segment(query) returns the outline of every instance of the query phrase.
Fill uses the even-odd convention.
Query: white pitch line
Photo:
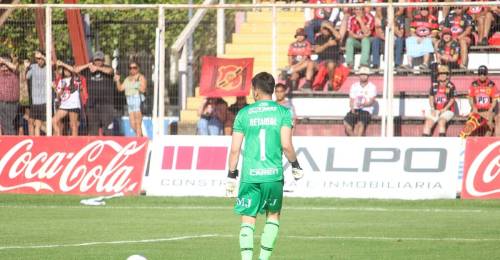
[[[284,206],[283,210],[313,211],[363,211],[386,212],[445,212],[472,213],[495,212],[500,212],[498,209],[463,209],[441,208],[394,208],[372,207],[288,207]],[[233,206],[107,206],[75,206],[53,205],[0,205],[0,208],[29,209],[80,209],[84,208],[103,209],[149,209],[172,210],[212,210],[231,209]]]
[[[385,241],[394,241],[398,242],[411,241],[425,241],[448,242],[496,242],[500,241],[500,238],[454,238],[456,237],[440,238],[414,237],[387,237],[365,236],[306,236],[290,235],[288,236],[280,236],[284,239],[320,240],[362,240]],[[153,243],[169,241],[174,241],[203,238],[213,238],[217,237],[222,238],[236,238],[236,235],[218,234],[207,234],[203,235],[198,235],[153,239],[135,240],[113,241],[90,242],[70,244],[35,245],[19,246],[8,246],[0,247],[0,250],[17,249],[41,249],[48,248],[71,247],[79,247],[112,244],[123,244],[146,243]]]
[[[0,250],[15,249],[36,249],[47,248],[70,247],[78,247],[99,245],[112,244],[122,244],[145,243],[152,243],[170,241],[175,241],[200,238],[217,237],[217,234],[208,234],[204,235],[184,236],[176,237],[162,238],[156,239],[134,240],[112,241],[90,242],[70,244],[63,244],[41,245],[14,246],[8,246],[0,247]]]

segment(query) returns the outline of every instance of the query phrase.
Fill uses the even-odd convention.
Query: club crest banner
[[[200,95],[208,97],[239,96],[246,96],[249,94],[253,72],[253,58],[230,59],[220,58],[209,56],[204,56],[202,59],[202,67],[200,85]]]

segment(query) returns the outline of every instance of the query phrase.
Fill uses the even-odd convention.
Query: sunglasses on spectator
[[[138,67],[136,66],[129,66],[129,69],[138,69]]]

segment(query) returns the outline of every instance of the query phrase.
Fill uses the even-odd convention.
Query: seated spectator
[[[347,30],[348,36],[346,42],[346,62],[348,67],[352,69],[354,66],[354,52],[356,48],[361,48],[361,55],[360,66],[369,66],[370,44],[370,40],[372,35],[374,31],[374,17],[370,13],[366,12],[361,7],[357,7],[353,9],[354,16],[353,14],[349,19],[347,25]]]
[[[313,86],[313,90],[334,91],[338,91],[342,85],[349,75],[350,69],[346,67],[342,64],[338,64],[332,61],[328,62],[322,63],[319,66],[318,71],[314,79]]]
[[[232,133],[232,129],[234,121],[236,117],[236,116],[241,109],[247,105],[248,105],[246,96],[239,96],[237,97],[236,98],[236,102],[228,107],[227,115],[227,119],[224,123],[224,134],[227,135],[231,135]]]
[[[426,111],[423,132],[422,136],[431,136],[432,129],[437,122],[440,136],[446,136],[446,125],[454,116],[456,89],[454,85],[449,79],[449,68],[442,64],[438,69],[438,81],[433,83],[432,84],[429,93],[429,102],[431,109]]]
[[[492,12],[489,7],[483,6],[471,6],[467,8],[467,15],[471,16],[476,25],[477,29],[478,37],[479,40],[478,45],[487,46],[488,44],[488,39],[490,31],[492,25],[495,20]]]
[[[394,66],[397,68],[401,67],[403,63],[404,48],[405,38],[406,17],[405,16],[404,8],[398,8],[394,18],[395,22],[394,29],[395,38],[394,53],[395,62]]]
[[[471,37],[472,29],[473,22],[471,16],[463,12],[463,7],[458,7],[451,11],[445,19],[443,24],[443,28],[447,28],[451,30],[451,34],[453,39],[459,42],[460,46],[460,67],[465,70],[468,60],[468,48],[472,41]]]
[[[17,113],[20,91],[19,86],[20,86],[19,82],[18,69],[17,65],[13,63],[11,57],[6,54],[0,56],[0,135],[16,135],[16,129],[15,131],[14,121]]]
[[[303,88],[307,89],[312,87],[312,83],[314,74],[319,68],[320,64],[325,64],[326,66],[330,66],[327,64],[335,64],[339,57],[339,40],[338,42],[339,33],[330,23],[326,22],[322,24],[320,32],[321,34],[317,37],[316,41],[317,45],[313,45],[313,55],[311,55],[311,59],[308,63],[306,74],[306,82],[303,87]]]
[[[497,94],[495,83],[487,77],[488,73],[488,68],[483,65],[478,68],[478,74],[479,78],[473,81],[469,89],[469,95],[468,99],[471,106],[472,110],[464,127],[460,134],[460,137],[465,138],[473,134],[484,135],[491,135],[493,127],[494,110],[496,106],[498,97],[498,92]],[[486,130],[484,132],[480,132],[481,128]]]
[[[379,69],[380,65],[380,55],[381,49],[385,40],[385,29],[387,21],[384,17],[375,17],[373,37],[371,39],[371,68],[374,69]]]
[[[299,28],[296,30],[295,37],[296,41],[290,44],[288,51],[288,70],[282,72],[282,77],[286,78],[290,75],[291,86],[293,90],[297,89],[298,83],[299,78],[305,76],[305,72],[308,64],[311,53],[311,45],[306,39],[306,34],[303,28]]]
[[[376,92],[376,86],[368,80],[371,73],[369,67],[361,67],[359,71],[359,77],[360,81],[355,83],[351,87],[349,96],[350,98],[350,110],[344,118],[344,123],[346,134],[349,136],[363,136],[371,118],[371,114],[373,113],[377,93]]]
[[[460,46],[458,42],[452,39],[451,32],[448,28],[443,28],[441,35],[441,39],[437,43],[436,49],[436,53],[437,63],[448,66],[451,69],[455,69],[459,68],[459,62]]]
[[[433,39],[437,35],[438,29],[437,17],[429,14],[429,10],[426,8],[422,8],[417,16],[416,14],[410,24],[411,28],[411,36],[406,39],[406,45],[408,61],[408,64],[412,69],[414,65],[413,59],[423,57],[423,62],[420,66],[421,69],[427,69],[430,61],[431,55],[434,51],[433,43]]]
[[[306,22],[305,25],[305,32],[307,35],[307,39],[312,45],[316,44],[316,33],[320,28],[323,22],[328,21],[332,24],[336,24],[338,19],[340,19],[340,12],[339,8],[307,8],[305,11]],[[337,1],[333,0],[309,0],[308,4],[312,4],[333,3]]]
[[[198,111],[200,118],[197,125],[197,135],[222,135],[223,131],[224,123],[227,118],[226,116],[227,110],[227,103],[221,98],[204,98],[203,102]]]
[[[54,136],[61,136],[63,131],[62,120],[67,116],[69,116],[69,123],[71,131],[71,136],[78,136],[79,120],[79,116],[82,106],[81,97],[84,96],[80,94],[85,88],[86,83],[85,78],[75,73],[73,68],[70,63],[71,62],[65,63],[58,61],[56,63],[58,67],[62,68],[62,72],[60,77],[56,78],[56,85],[55,89],[56,95],[56,102],[58,106],[52,121],[54,132]]]

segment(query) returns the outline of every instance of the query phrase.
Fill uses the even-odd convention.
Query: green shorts
[[[240,215],[256,217],[257,213],[271,212],[273,213],[282,211],[283,187],[284,183],[282,180],[277,182],[253,183],[240,183],[238,195],[234,208],[235,212]]]

